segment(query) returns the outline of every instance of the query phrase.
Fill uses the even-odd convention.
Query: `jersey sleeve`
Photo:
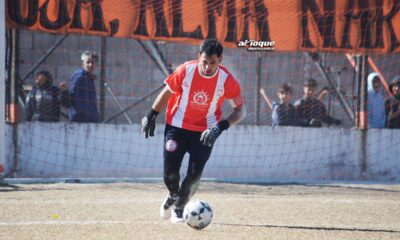
[[[164,80],[164,82],[170,91],[174,92],[182,92],[182,83],[185,75],[185,71],[186,69],[185,65],[180,65],[177,69]]]
[[[236,79],[231,76],[229,76],[226,81],[225,84],[225,94],[224,94],[227,99],[231,99],[234,103],[235,106],[239,106],[238,107],[243,105],[243,99],[241,95],[241,89],[240,85]]]

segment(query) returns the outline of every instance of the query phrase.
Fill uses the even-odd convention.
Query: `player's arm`
[[[231,105],[234,111],[227,117],[226,121],[228,121],[230,126],[238,123],[242,121],[246,115],[246,109],[243,103],[243,99],[242,96],[239,96],[239,97],[229,100],[229,102]]]
[[[200,141],[206,146],[212,147],[216,140],[221,134],[224,130],[227,130],[230,126],[238,123],[243,120],[246,115],[246,110],[244,105],[242,96],[239,95],[239,96],[233,99],[230,99],[229,102],[233,108],[233,112],[227,117],[227,119],[221,121],[215,126],[208,129],[204,131],[201,135]]]
[[[152,108],[154,111],[161,112],[166,106],[168,102],[170,97],[173,93],[168,87],[164,87],[164,88],[159,94],[154,102],[152,106]]]
[[[169,99],[173,93],[168,87],[165,87],[159,94],[154,102],[152,106],[152,108],[148,113],[142,120],[142,130],[145,134],[145,138],[148,138],[148,136],[154,136],[155,126],[155,120],[160,111],[162,111],[168,103]]]

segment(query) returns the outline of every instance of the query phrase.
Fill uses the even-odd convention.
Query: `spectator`
[[[53,82],[52,75],[47,71],[39,71],[35,76],[35,84],[28,96],[26,102],[26,121],[33,121],[56,122],[60,121],[60,106],[69,107],[71,106],[71,102],[68,90],[64,82],[60,83],[60,88],[53,86]]]
[[[369,74],[367,79],[368,85],[368,128],[384,128],[386,119],[384,105],[384,100],[381,85],[381,81],[377,73],[374,72]]]
[[[86,51],[81,54],[82,68],[76,71],[71,78],[71,88],[72,106],[70,110],[70,121],[77,122],[88,122],[97,123],[99,119],[97,104],[96,92],[95,83],[95,78],[94,72],[98,58],[97,54],[94,52]]]
[[[264,89],[260,88],[260,92],[266,102],[272,111],[272,126],[294,126],[298,125],[295,118],[295,110],[293,106],[290,102],[292,94],[292,87],[287,83],[283,83],[280,87],[277,93],[279,99],[279,103],[275,102],[271,103],[269,99],[265,93]]]
[[[341,120],[331,117],[327,112],[325,107],[322,102],[317,99],[316,100],[316,96],[318,85],[316,80],[309,78],[305,83],[303,88],[304,92],[303,98],[296,101],[295,106],[296,118],[301,126],[312,127],[321,127],[323,122],[330,125],[330,124],[341,125]]]
[[[389,89],[393,96],[389,98],[385,101],[386,123],[386,127],[391,129],[400,128],[400,76],[396,76],[391,82],[389,86]]]

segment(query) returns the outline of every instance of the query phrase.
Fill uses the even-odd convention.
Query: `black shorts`
[[[189,162],[189,166],[193,167],[196,172],[201,173],[205,165],[211,154],[212,148],[204,145],[200,140],[201,132],[197,132],[183,129],[172,126],[167,124],[165,128],[164,137],[164,148],[163,152],[164,158],[164,170],[168,172],[172,171],[173,172],[179,171],[185,152],[190,154]]]

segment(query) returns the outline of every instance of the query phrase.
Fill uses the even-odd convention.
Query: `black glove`
[[[218,137],[220,136],[223,131],[228,129],[230,124],[229,123],[227,120],[224,120],[220,122],[215,126],[210,128],[202,132],[200,139],[200,140],[205,146],[212,147]]]
[[[143,118],[141,123],[142,125],[142,132],[146,133],[145,134],[145,138],[148,138],[148,136],[154,136],[155,126],[155,120],[159,112],[155,111],[156,110],[151,109],[151,111]]]

